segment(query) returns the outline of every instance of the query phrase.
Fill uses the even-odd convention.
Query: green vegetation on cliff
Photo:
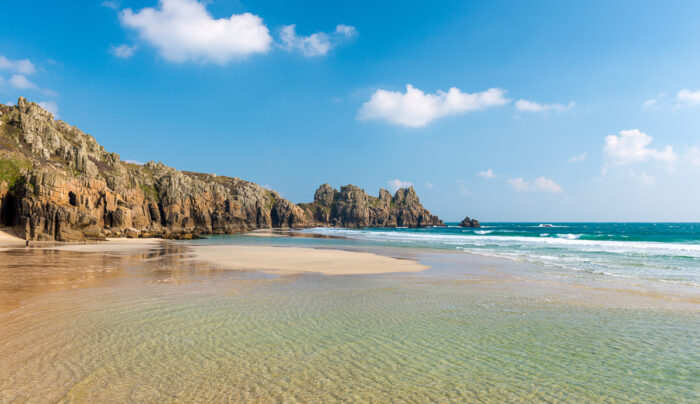
[[[0,184],[6,183],[9,190],[13,190],[24,173],[32,168],[32,164],[31,162],[13,154],[6,154],[4,155],[0,155]]]

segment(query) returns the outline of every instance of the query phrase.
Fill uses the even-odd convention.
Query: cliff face
[[[413,187],[400,189],[392,196],[386,189],[381,189],[378,197],[369,196],[361,189],[353,185],[342,186],[339,192],[327,184],[323,184],[315,193],[314,202],[307,204],[300,204],[318,226],[336,226],[353,228],[368,227],[416,227],[439,226],[445,225],[438,217],[433,215],[421,205]]]
[[[282,198],[279,194],[238,178],[179,171],[159,163],[133,164],[121,161],[117,154],[107,152],[90,136],[62,121],[55,120],[51,114],[35,104],[20,98],[16,107],[0,105],[0,224],[14,227],[28,239],[65,241],[102,238],[110,236],[188,238],[198,234],[232,233],[263,228],[307,227],[321,225],[356,227],[375,226],[424,226],[442,223],[421,206],[413,189],[401,190],[392,197],[383,189],[379,198],[369,197],[358,187],[346,186],[339,193],[326,185],[318,189],[313,203],[298,206]]]

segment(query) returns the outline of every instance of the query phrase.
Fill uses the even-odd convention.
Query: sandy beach
[[[365,252],[353,252],[349,251],[308,248],[263,246],[230,246],[192,246],[195,259],[205,261],[231,269],[259,269],[268,272],[284,274],[293,274],[309,272],[320,273],[326,275],[350,275],[413,272],[423,271],[429,267],[410,260],[393,258]]]

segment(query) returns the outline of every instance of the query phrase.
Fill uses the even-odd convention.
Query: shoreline
[[[547,271],[546,265],[484,255],[463,251],[446,251],[435,249],[419,249],[408,247],[368,246],[325,246],[321,245],[293,246],[242,244],[209,245],[155,238],[118,238],[80,243],[34,242],[29,249],[24,249],[24,239],[4,235],[0,240],[0,250],[51,251],[79,254],[87,253],[85,260],[96,254],[128,256],[157,253],[173,247],[180,251],[180,255],[169,257],[180,265],[211,267],[235,271],[254,271],[280,276],[307,274],[319,274],[325,276],[356,275],[384,275],[400,278],[410,277],[423,281],[452,281],[466,284],[516,295],[544,296],[560,301],[588,305],[622,307],[629,305],[637,307],[663,307],[682,306],[697,311],[700,304],[697,288],[691,285],[598,275],[593,273]],[[242,235],[258,238],[270,236],[275,239],[294,236],[278,232],[257,232],[254,236],[248,232]],[[148,271],[147,266],[138,264],[141,269]]]

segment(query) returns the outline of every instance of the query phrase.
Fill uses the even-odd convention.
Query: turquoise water
[[[419,229],[365,229],[357,230],[333,228],[308,229],[303,232],[350,238],[359,243],[459,251],[542,264],[549,268],[567,271],[581,271],[606,276],[700,285],[700,224],[696,223],[484,223],[481,228],[459,228],[456,223],[448,223],[448,227],[439,227]]]

